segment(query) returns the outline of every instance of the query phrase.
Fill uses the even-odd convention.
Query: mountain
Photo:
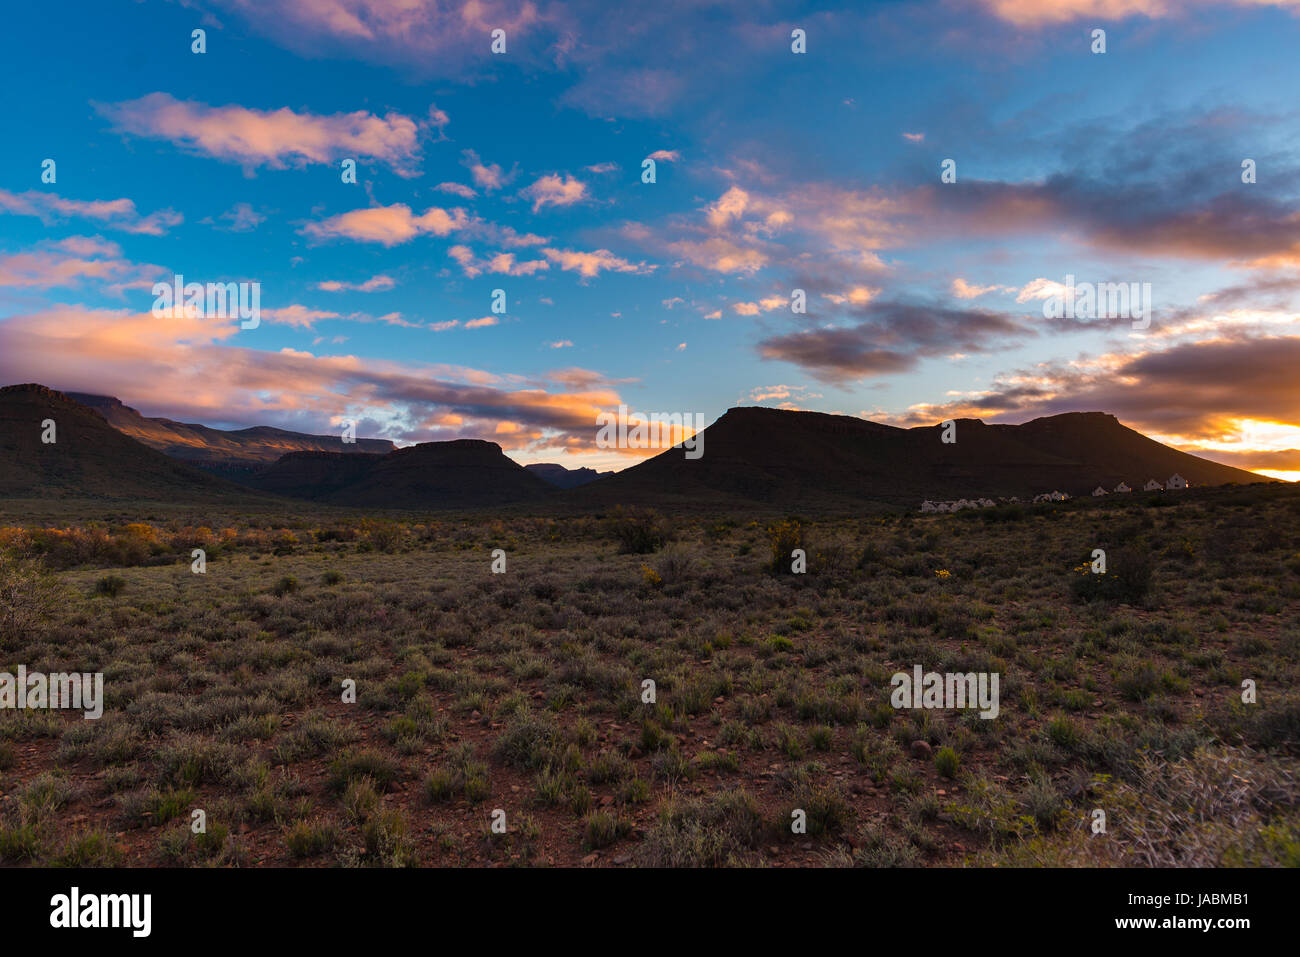
[[[575,469],[569,469],[561,465],[552,463],[535,463],[524,467],[551,485],[563,489],[570,489],[585,485],[602,477],[615,474],[614,472],[599,472],[590,468],[582,467]]]
[[[198,424],[187,424],[164,418],[145,417],[116,398],[86,393],[69,392],[68,397],[95,411],[120,432],[163,453],[232,480],[243,482],[257,470],[273,463],[286,453],[312,451],[348,454],[386,453],[395,449],[392,441],[375,439],[357,439],[355,443],[343,443],[340,435],[328,436],[307,434],[262,426],[238,430],[221,430]]]
[[[869,501],[914,507],[924,499],[1012,496],[1026,497],[1055,489],[1075,495],[1087,494],[1099,484],[1109,489],[1123,480],[1136,490],[1151,477],[1163,482],[1177,471],[1194,486],[1259,482],[1260,476],[1168,448],[1122,425],[1114,416],[1100,412],[1070,413],[1037,419],[1022,425],[989,425],[975,418],[955,421],[955,443],[943,444],[941,425],[903,429],[848,416],[753,407],[732,408],[703,432],[703,456],[691,461],[680,448],[671,449],[626,470],[584,486],[573,494],[590,504],[711,504],[740,499],[799,508],[838,507]]]
[[[0,387],[0,497],[129,499],[158,501],[238,503],[261,499],[250,492],[167,456],[116,430],[100,415],[63,394],[36,383]],[[42,439],[47,419],[54,423],[54,442],[46,444]]]
[[[546,502],[558,493],[552,487],[504,454],[498,444],[479,440],[422,443],[383,455],[330,452],[292,452],[248,479],[253,488],[338,505],[383,508],[478,508],[522,502]]]

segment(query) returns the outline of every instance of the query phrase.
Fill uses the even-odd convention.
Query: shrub
[[[798,548],[805,548],[804,531],[802,524],[794,518],[771,524],[767,529],[771,553],[771,561],[768,569],[775,573],[792,573],[792,552]]]
[[[935,765],[940,775],[946,778],[954,778],[959,766],[959,757],[953,748],[944,746],[935,753]]]
[[[1154,560],[1150,549],[1143,544],[1133,544],[1107,550],[1106,573],[1092,573],[1090,560],[1075,568],[1075,577],[1072,588],[1075,599],[1082,602],[1107,601],[1135,604],[1141,601],[1149,591]]]
[[[609,520],[609,529],[612,536],[620,545],[620,552],[634,554],[649,554],[663,547],[669,539],[668,529],[665,521],[661,515],[653,510],[641,508],[624,508],[620,505],[613,512]]]
[[[272,591],[278,598],[298,590],[299,586],[297,579],[292,576],[284,576],[274,585]]]
[[[0,549],[0,642],[24,638],[38,628],[57,600],[58,590],[53,578],[38,559],[14,556]]]

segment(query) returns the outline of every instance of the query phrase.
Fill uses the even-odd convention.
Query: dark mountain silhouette
[[[569,469],[561,465],[552,463],[535,463],[524,467],[548,483],[558,488],[565,489],[575,488],[589,483],[604,476],[616,474],[613,472],[599,472],[590,468],[582,467],[575,469]]]
[[[137,499],[180,502],[235,502],[266,501],[262,497],[167,456],[116,430],[100,415],[62,393],[35,383],[0,387],[0,497]],[[46,419],[54,421],[54,442],[48,445],[41,440]]]
[[[741,406],[731,409],[703,432],[703,457],[690,461],[682,448],[671,449],[633,467],[580,488],[572,494],[588,504],[712,503],[740,499],[799,508],[843,506],[868,500],[915,507],[924,499],[1014,496],[1026,497],[1055,489],[1075,495],[1087,494],[1099,484],[1109,489],[1123,480],[1137,490],[1151,477],[1163,482],[1177,471],[1194,486],[1259,482],[1262,477],[1168,448],[1120,424],[1114,416],[1100,412],[1070,413],[1038,419],[1022,425],[988,425],[979,420],[956,420],[954,444],[941,442],[942,426],[902,429],[848,416]]]
[[[505,455],[498,444],[475,439],[419,444],[383,455],[316,452],[292,452],[248,480],[254,488],[338,505],[384,508],[476,508],[520,502],[545,502],[557,493],[555,489]]]
[[[307,434],[263,426],[237,430],[223,430],[161,418],[147,417],[113,397],[70,391],[68,397],[94,410],[120,432],[172,457],[238,482],[244,482],[256,471],[273,463],[286,453],[304,451],[336,452],[343,454],[386,453],[393,450],[394,444],[388,440],[358,438],[355,443],[343,443],[341,435],[327,436]]]
[[[979,420],[957,420],[955,444],[941,442],[942,426],[902,429],[848,416],[747,407],[731,409],[703,432],[704,457],[690,461],[682,448],[671,449],[622,472],[602,474],[554,465],[519,466],[494,443],[476,440],[426,443],[384,452],[364,450],[388,443],[359,441],[344,452],[340,439],[258,428],[230,432],[142,417],[116,400],[93,396],[95,410],[42,385],[0,388],[0,495],[11,497],[94,497],[186,501],[266,500],[251,490],[336,505],[370,508],[476,508],[509,505],[565,503],[596,508],[617,504],[690,505],[761,503],[793,509],[856,507],[868,502],[915,507],[921,500],[1032,495],[1056,489],[1078,496],[1125,481],[1136,491],[1151,477],[1163,482],[1176,471],[1194,486],[1259,482],[1261,476],[1167,448],[1100,412],[1061,414],[1018,425],[988,425]],[[249,461],[271,457],[279,445],[329,443],[335,450],[294,450],[256,468]],[[219,460],[249,488],[244,490],[191,466],[199,461],[220,469]],[[130,430],[190,458],[184,463],[136,440]],[[41,443],[42,421],[56,421],[57,443]]]

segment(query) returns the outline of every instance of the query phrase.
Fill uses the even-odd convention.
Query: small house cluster
[[[1008,498],[1001,498],[996,501],[986,498],[934,502],[927,500],[921,504],[920,511],[924,513],[953,512],[969,508],[984,508],[993,507],[999,504],[1018,504],[1020,500],[1015,496]],[[1188,481],[1180,475],[1176,473],[1163,483],[1151,478],[1143,487],[1143,491],[1181,490],[1189,487]],[[1054,491],[1037,494],[1032,499],[1032,503],[1063,502],[1071,498],[1070,494]],[[1122,481],[1113,489],[1113,493],[1128,493],[1133,490]],[[1100,497],[1112,493],[1100,485],[1092,492],[1092,497]]]
[[[987,498],[983,498],[970,500],[965,498],[953,501],[944,501],[936,502],[926,501],[921,504],[921,512],[954,512],[969,508],[986,508],[995,506],[999,503]]]

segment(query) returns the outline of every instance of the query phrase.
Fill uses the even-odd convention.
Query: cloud
[[[879,288],[861,285],[850,288],[842,293],[823,293],[822,297],[836,305],[863,306],[872,301],[881,292]]]
[[[769,337],[759,342],[759,355],[764,359],[789,361],[825,381],[837,384],[913,370],[923,358],[948,355],[956,351],[971,353],[983,351],[1034,334],[1009,314],[979,309],[956,309],[911,303],[874,301],[857,311],[863,318],[854,325],[825,327]]]
[[[667,243],[667,249],[685,261],[697,266],[721,273],[751,275],[769,263],[769,256],[761,249],[751,246],[746,246],[724,237],[712,237],[702,240],[685,239]]]
[[[331,292],[346,291],[372,292],[390,290],[397,284],[390,276],[384,275],[377,275],[359,284],[333,280],[320,281],[317,285],[318,289]]]
[[[546,47],[537,30],[556,14],[543,15],[532,0],[460,0],[451,3],[446,0],[214,0],[215,5],[245,19],[254,29],[303,54],[311,56],[340,55],[358,56],[387,65],[400,63],[427,74],[458,77],[476,63],[487,59],[491,29],[505,29],[511,58],[527,57],[534,46]]]
[[[546,343],[549,348],[556,349],[572,347],[573,345],[572,340],[559,340]]]
[[[1007,287],[995,285],[979,285],[970,283],[960,277],[952,279],[951,288],[952,295],[960,299],[970,299],[979,297],[991,292],[1002,291],[1017,291],[1012,287]]]
[[[105,287],[111,293],[118,294],[127,289],[148,289],[163,272],[161,267],[135,264],[122,258],[120,246],[99,237],[74,236],[63,240],[39,242],[33,250],[11,254],[0,254],[0,287],[24,289],[44,289],[79,286],[88,283]]]
[[[387,247],[404,243],[422,234],[444,237],[455,231],[465,229],[470,222],[464,210],[457,208],[449,211],[438,207],[431,207],[417,217],[406,204],[398,203],[387,207],[381,206],[354,210],[334,216],[317,223],[308,223],[301,232],[318,241],[340,238],[379,243]]]
[[[925,133],[907,132],[903,132],[902,135],[905,140],[915,143],[923,142],[925,138]]]
[[[248,202],[239,202],[226,212],[221,214],[219,218],[228,222],[228,225],[223,228],[231,232],[249,232],[254,230],[268,219],[265,215],[258,212]]]
[[[496,316],[486,316],[476,319],[470,320],[464,323],[464,328],[469,329],[473,329],[489,327],[497,325],[499,321]]]
[[[989,390],[956,398],[950,404],[915,406],[899,424],[920,424],[951,417],[976,417],[997,421],[1017,421],[1069,411],[1094,410],[1110,412],[1131,427],[1185,449],[1206,448],[1252,450],[1248,433],[1255,432],[1253,450],[1269,449],[1270,444],[1258,440],[1271,430],[1262,424],[1277,423],[1274,448],[1289,448],[1296,443],[1295,427],[1284,424],[1300,421],[1300,399],[1297,395],[1292,371],[1300,360],[1300,336],[1238,332],[1214,339],[1182,342],[1129,354],[1111,353],[1059,363],[1047,363],[998,375]]]
[[[633,263],[615,255],[606,249],[599,249],[590,252],[558,249],[548,247],[541,250],[548,260],[556,264],[564,271],[577,271],[584,279],[595,277],[602,271],[608,271],[645,274],[653,271],[655,267],[644,263]]]
[[[459,196],[468,199],[472,199],[478,196],[475,190],[468,186],[463,184],[452,182],[443,182],[436,187],[439,191]]]
[[[514,253],[497,253],[484,258],[477,258],[470,247],[459,244],[449,248],[448,255],[459,264],[464,274],[468,277],[473,278],[485,272],[515,276],[528,276],[540,271],[548,271],[551,265],[545,260],[531,260],[517,261]]]
[[[548,385],[520,386],[520,379],[464,367],[388,360],[350,355],[322,356],[296,349],[265,351],[233,344],[256,339],[257,331],[240,331],[238,319],[169,318],[163,322],[149,313],[62,305],[11,317],[0,323],[0,382],[38,381],[59,389],[115,395],[146,413],[184,420],[265,425],[316,433],[326,432],[340,416],[384,423],[384,434],[399,441],[426,441],[490,437],[509,449],[523,450],[546,441],[577,450],[594,450],[597,413],[617,406],[622,399],[601,373],[573,369],[548,376]],[[502,439],[493,436],[500,422],[515,423],[520,428]]]
[[[1183,15],[1198,7],[1223,6],[1238,6],[1253,7],[1270,6],[1293,10],[1300,7],[1300,0],[979,0],[980,4],[997,17],[1020,27],[1037,27],[1084,19],[1114,21],[1138,15],[1152,19]]]
[[[294,304],[289,306],[280,308],[261,308],[261,318],[271,323],[290,326],[301,329],[313,329],[316,322],[325,319],[337,319],[341,316],[335,312],[312,309],[298,304]]]
[[[484,164],[473,149],[462,150],[462,164],[469,169],[475,185],[489,192],[499,189],[511,179],[512,175],[503,174],[502,169],[499,164]]]
[[[572,177],[551,174],[540,177],[531,185],[520,191],[520,195],[532,200],[532,209],[535,213],[545,206],[568,206],[588,199],[587,185]]]
[[[681,157],[680,151],[676,150],[657,150],[649,154],[648,158],[655,160],[657,162],[666,162],[671,163],[678,162]]]
[[[742,316],[756,316],[763,312],[768,312],[789,307],[791,301],[785,296],[769,296],[754,302],[737,302],[732,304],[733,310]]]
[[[180,224],[183,220],[182,215],[169,208],[142,217],[137,211],[134,202],[129,199],[83,201],[63,198],[53,193],[32,190],[21,193],[13,193],[0,188],[0,210],[11,214],[37,217],[47,224],[69,217],[94,220],[109,228],[137,234],[164,235],[170,227]]]
[[[367,157],[384,163],[401,176],[418,176],[419,125],[408,117],[392,112],[381,117],[364,111],[326,115],[297,113],[287,107],[267,112],[236,105],[217,107],[177,99],[158,91],[133,101],[96,106],[120,131],[134,135],[166,140],[191,152],[241,164],[250,169],[264,165],[274,169],[318,163],[333,164],[345,158]]]
[[[810,393],[807,386],[796,386],[781,384],[779,385],[757,387],[751,390],[746,397],[749,401],[757,403],[775,400],[784,400],[779,403],[779,408],[798,409],[799,405],[789,400],[796,399],[800,402],[821,397],[821,393]]]

